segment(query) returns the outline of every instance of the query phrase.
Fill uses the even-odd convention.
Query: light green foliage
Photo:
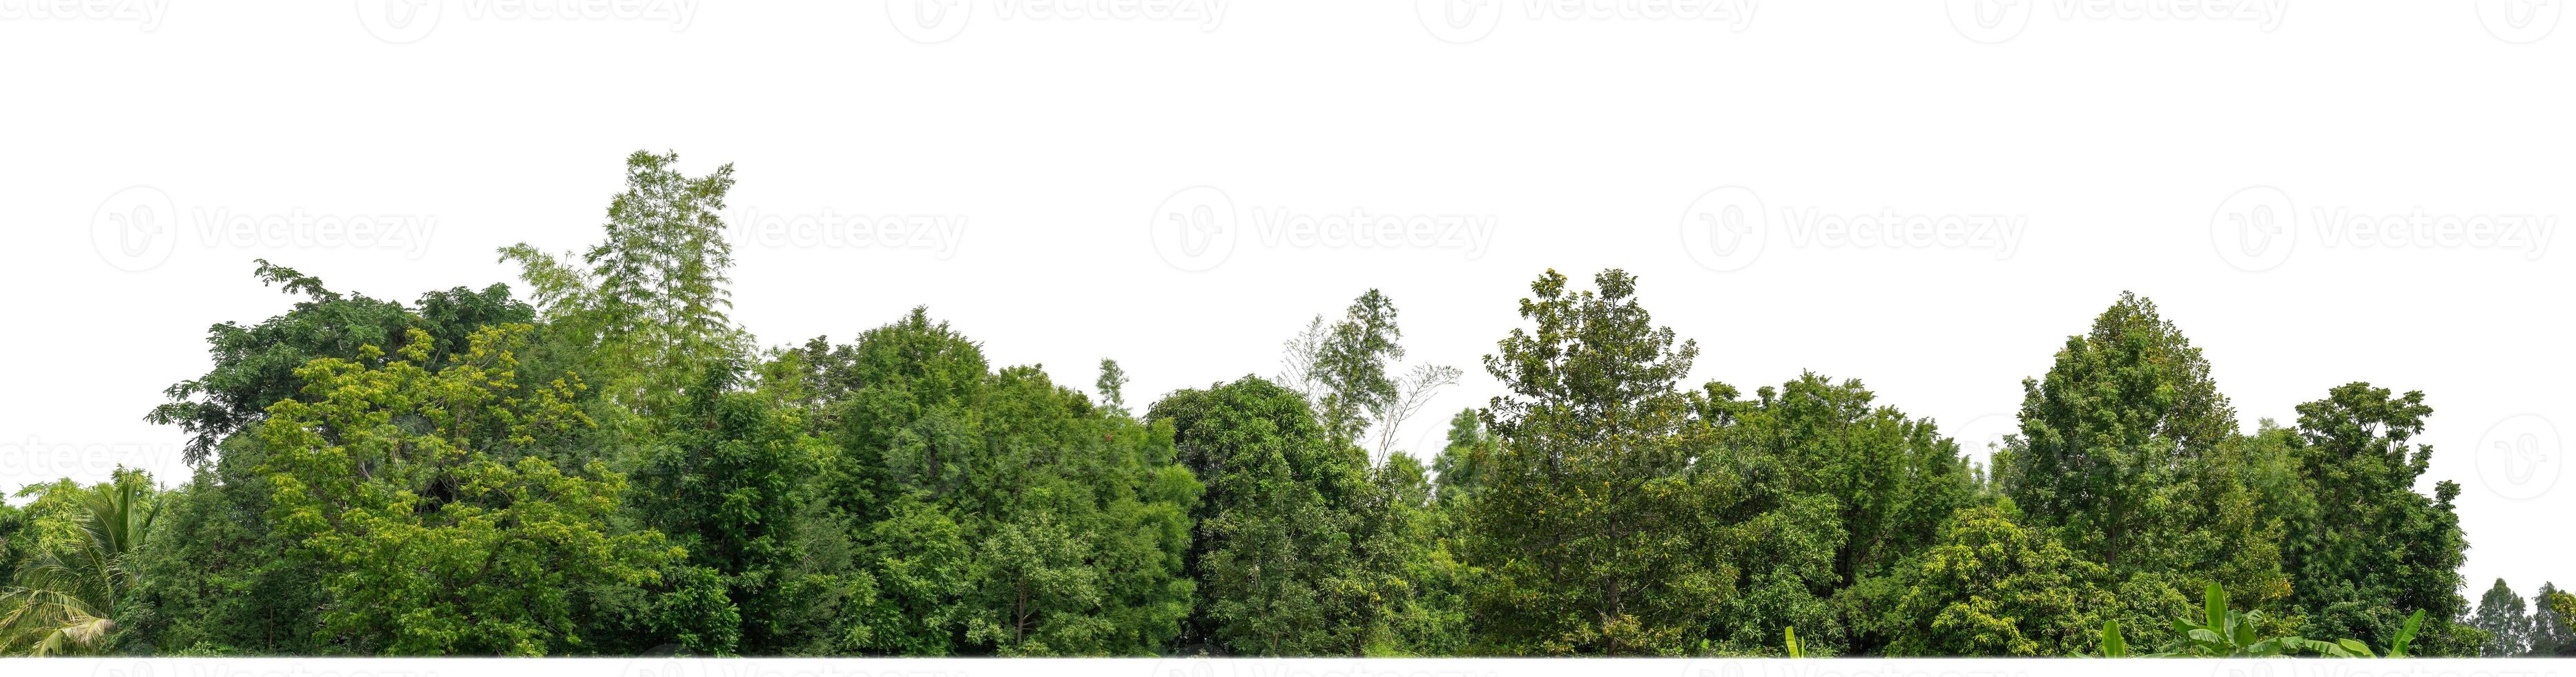
[[[679,156],[638,151],[626,158],[626,190],[612,199],[603,228],[605,238],[578,257],[548,254],[524,243],[500,249],[501,260],[517,264],[546,320],[542,348],[561,355],[558,361],[597,386],[601,398],[615,407],[595,411],[620,440],[642,447],[664,417],[683,405],[685,388],[699,384],[708,370],[748,350],[751,339],[725,314],[732,304],[725,283],[733,259],[720,215],[734,181],[729,163],[702,177],[687,177],[674,168]]]
[[[1893,639],[1885,651],[1892,655],[2063,656],[2094,646],[2093,628],[2100,626],[2100,609],[2117,608],[2115,597],[2096,583],[2107,574],[2100,565],[2086,561],[2042,531],[2016,524],[2011,504],[1965,508],[1943,527],[1935,545],[1899,569],[1892,585],[1877,593],[1892,612],[1877,620],[1874,630]]]
[[[264,519],[272,494],[259,467],[268,457],[252,427],[275,401],[300,397],[304,384],[294,371],[319,357],[358,361],[365,345],[397,345],[411,329],[425,332],[433,370],[468,349],[469,335],[483,326],[531,321],[535,311],[497,283],[476,292],[463,287],[423,294],[413,306],[333,291],[315,277],[260,260],[257,277],[302,298],[289,311],[247,327],[228,322],[213,326],[206,335],[214,365],[203,375],[168,388],[170,402],[157,407],[148,418],[189,432],[184,456],[199,466],[194,478],[164,499],[164,529],[185,536],[150,540],[134,556],[139,580],[122,622],[161,653],[226,653],[245,651],[308,654],[325,650],[309,641],[322,603],[312,568],[288,555],[294,544]]]
[[[607,525],[626,480],[596,464],[568,473],[530,451],[564,439],[590,422],[569,404],[579,383],[558,380],[536,390],[518,388],[511,346],[530,329],[519,325],[486,329],[453,366],[433,372],[419,365],[429,358],[426,332],[413,331],[398,358],[373,367],[381,352],[362,348],[360,362],[321,358],[298,370],[306,398],[273,404],[259,429],[275,498],[267,519],[301,540],[301,552],[320,571],[331,600],[319,632],[360,652],[405,655],[438,654],[539,655],[583,649],[582,631],[574,625],[573,590],[597,581],[638,586],[655,582],[660,564],[681,554],[654,532],[616,533]]]
[[[2225,592],[2218,584],[2210,584],[2206,589],[2202,616],[2197,620],[2185,618],[2172,621],[2172,628],[2182,638],[2183,654],[2216,657],[2267,657],[2285,655],[2312,648],[2329,655],[2343,655],[2356,649],[2367,653],[2367,649],[2347,639],[2345,644],[2313,642],[2300,637],[2263,637],[2261,631],[2265,614],[2261,611],[2240,612],[2229,608]]]
[[[104,653],[114,645],[124,597],[136,584],[133,556],[148,538],[159,511],[158,493],[146,474],[119,469],[113,482],[82,488],[67,481],[21,493],[41,496],[28,513],[60,515],[72,528],[69,533],[46,534],[41,530],[20,531],[35,537],[24,561],[18,563],[8,585],[0,587],[0,655],[21,654],[38,656]]]
[[[2225,591],[2215,583],[2208,586],[2198,616],[2173,620],[2170,625],[2178,638],[2178,651],[2135,655],[2156,657],[2185,656],[2243,658],[2262,658],[2294,655],[2304,651],[2327,657],[2348,658],[2377,656],[2365,642],[2347,638],[2331,642],[2294,636],[2268,636],[2264,629],[2277,624],[2267,623],[2264,611],[2238,611],[2230,608]],[[2387,658],[2405,658],[2425,613],[2419,610],[2409,617],[2390,642]],[[2100,657],[2132,657],[2114,619],[2103,622]]]
[[[2125,658],[2130,656],[2125,640],[2119,631],[2117,619],[2104,621],[2101,637],[2101,651],[2098,657],[2115,658]]]
[[[1115,360],[1104,358],[1100,361],[1100,372],[1095,384],[1100,394],[1100,404],[1110,413],[1123,416],[1129,414],[1123,392],[1124,387],[1130,380]]]
[[[2563,628],[2567,619],[2576,618],[2576,594],[2545,588],[2546,592],[2539,597],[2543,606],[2559,619]],[[2560,644],[2560,656],[2566,653],[2566,644]]]
[[[177,425],[190,435],[184,449],[186,461],[204,463],[229,436],[255,423],[270,403],[297,396],[302,386],[293,372],[315,358],[357,359],[363,346],[397,345],[409,329],[426,331],[434,342],[429,354],[438,359],[466,349],[466,335],[483,326],[531,321],[533,309],[511,298],[505,285],[493,285],[477,293],[461,287],[423,295],[414,309],[362,295],[348,295],[328,289],[320,279],[259,259],[256,276],[264,283],[304,297],[289,312],[246,328],[230,321],[210,327],[207,338],[215,365],[203,376],[172,385],[164,391],[170,402],[157,406],[146,418],[155,423]]]

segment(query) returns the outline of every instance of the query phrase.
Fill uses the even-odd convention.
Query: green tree
[[[985,399],[984,445],[993,455],[967,461],[991,473],[971,483],[990,495],[979,502],[995,506],[978,517],[976,556],[971,562],[967,640],[990,645],[1004,655],[1145,655],[1160,649],[1180,633],[1195,587],[1182,568],[1188,541],[1188,511],[1202,492],[1199,483],[1176,461],[1170,434],[1098,407],[1077,392],[1055,385],[1035,367],[1012,367],[993,375]]]
[[[18,568],[18,564],[29,556],[33,546],[29,528],[30,517],[26,511],[0,500],[0,573],[13,572]]]
[[[2017,525],[2015,509],[2008,501],[1998,506],[1980,506],[1961,510],[1941,529],[1936,546],[1901,566],[1891,585],[1876,586],[1887,613],[1876,620],[1878,631],[1894,639],[1887,649],[1890,655],[2059,656],[2078,654],[2094,648],[2093,629],[2102,625],[2096,610],[2117,607],[2113,594],[2096,584],[2108,572],[2053,540],[2046,532]]]
[[[1123,392],[1124,387],[1130,380],[1124,371],[1115,360],[1103,357],[1100,363],[1100,372],[1095,384],[1100,394],[1101,403],[1111,413],[1118,415],[1127,415],[1128,411]]]
[[[685,404],[685,389],[702,381],[707,370],[747,353],[752,338],[729,320],[731,249],[720,215],[734,181],[729,163],[702,177],[689,177],[676,170],[677,154],[636,151],[626,160],[626,189],[611,200],[602,241],[579,256],[548,254],[524,243],[500,249],[500,260],[517,264],[546,320],[540,363],[568,368],[594,384],[610,408],[593,410],[616,437],[631,445],[645,446],[663,419]]]
[[[1784,461],[1781,471],[1795,492],[1825,494],[1837,502],[1838,520],[1849,535],[1836,557],[1837,587],[1883,571],[1898,559],[1929,547],[1943,521],[1975,500],[1976,489],[1966,460],[1953,441],[1941,436],[1932,420],[1908,418],[1898,409],[1874,404],[1875,395],[1854,379],[1838,383],[1809,372],[1775,390],[1761,388],[1758,408],[1742,413],[1738,438]]]
[[[497,283],[478,291],[460,287],[423,294],[412,306],[331,290],[318,278],[262,260],[255,276],[302,298],[287,312],[247,326],[230,322],[214,325],[206,334],[213,365],[204,375],[168,387],[169,402],[154,408],[147,420],[179,426],[188,436],[184,458],[199,468],[192,480],[160,498],[162,529],[183,536],[148,540],[134,556],[139,577],[126,624],[136,642],[166,653],[248,652],[310,654],[325,650],[309,641],[322,601],[312,569],[288,555],[294,543],[262,518],[273,502],[265,474],[257,470],[268,454],[251,430],[274,402],[299,397],[305,385],[294,371],[317,357],[356,361],[365,345],[393,345],[413,329],[426,333],[432,369],[468,350],[469,335],[481,327],[530,321],[535,311]]]
[[[1359,566],[1355,582],[1355,616],[1363,620],[1356,653],[1385,656],[1458,656],[1481,651],[1471,625],[1469,596],[1477,584],[1476,571],[1459,560],[1453,512],[1433,499],[1434,486],[1427,468],[1411,455],[1397,450],[1369,472],[1370,489],[1356,513]]]
[[[1139,655],[1159,650],[1180,633],[1195,588],[1183,569],[1191,508],[1201,487],[1175,459],[1169,429],[1147,425],[1051,382],[1037,366],[989,370],[978,345],[916,309],[901,321],[864,333],[855,345],[807,350],[818,362],[806,372],[841,399],[831,405],[838,453],[824,473],[824,494],[861,534],[858,558],[876,585],[874,605],[856,613],[847,641],[853,650],[910,654]]]
[[[295,397],[303,387],[293,372],[315,358],[356,359],[363,346],[396,344],[412,328],[427,332],[435,343],[429,353],[438,360],[465,350],[465,337],[482,326],[531,321],[533,309],[512,299],[506,286],[494,285],[478,292],[461,287],[427,294],[419,299],[416,310],[395,302],[331,291],[320,279],[259,259],[255,276],[264,283],[304,297],[288,312],[247,327],[229,321],[209,327],[207,340],[214,365],[206,374],[165,388],[169,402],[158,406],[145,418],[154,423],[180,426],[189,436],[183,449],[186,462],[204,463],[227,437],[256,423],[271,403]]]
[[[1371,498],[1365,452],[1330,437],[1318,424],[1302,394],[1248,375],[1235,382],[1173,392],[1150,408],[1149,419],[1172,428],[1179,459],[1207,488],[1195,514],[1196,534],[1189,561],[1200,595],[1193,640],[1209,642],[1229,653],[1265,655],[1349,655],[1366,643],[1375,610],[1363,599],[1372,587],[1345,575],[1362,572],[1354,516],[1358,506]]]
[[[76,531],[70,537],[35,541],[32,556],[16,567],[13,582],[0,590],[0,655],[74,655],[103,653],[115,644],[125,596],[135,585],[137,575],[132,556],[149,537],[159,507],[149,475],[120,468],[112,481],[92,487],[72,486],[68,480],[32,491],[66,503]]]
[[[2279,447],[2248,443],[2238,434],[2234,411],[2215,385],[2203,354],[2147,299],[2125,293],[2084,335],[2070,336],[2043,379],[2025,379],[2020,432],[1997,452],[1995,485],[2023,511],[2026,525],[2047,529],[2070,550],[2106,568],[2106,582],[2122,599],[2121,626],[2138,631],[2132,643],[2158,646],[2177,639],[2163,634],[2164,621],[2187,612],[2207,584],[2238,590],[2253,609],[2282,609],[2292,588],[2279,559],[2285,516],[2266,500],[2286,493],[2276,483],[2278,463],[2265,459]]]
[[[568,439],[590,421],[570,404],[579,383],[557,380],[534,390],[517,387],[512,348],[531,328],[517,325],[483,330],[456,364],[434,372],[420,366],[429,360],[429,335],[413,330],[397,359],[380,362],[381,352],[362,347],[360,361],[319,358],[296,372],[306,384],[304,398],[274,403],[259,428],[277,500],[267,519],[301,540],[301,553],[318,569],[331,600],[318,631],[355,651],[401,655],[440,654],[533,655],[582,650],[585,635],[576,622],[574,593],[593,582],[640,586],[658,582],[660,565],[684,554],[653,531],[616,533],[608,524],[626,480],[596,463],[569,474],[532,450]]]
[[[1485,467],[1500,442],[1484,429],[1480,412],[1470,407],[1452,416],[1444,447],[1432,465],[1436,500],[1443,508],[1464,516],[1464,507],[1487,482]]]
[[[2531,631],[2529,637],[2530,655],[2541,656],[2554,656],[2576,654],[2576,633],[2571,633],[2568,615],[2551,606],[2551,601],[2563,593],[2551,583],[2544,583],[2531,599]]]
[[[2469,620],[2469,625],[2488,634],[2488,641],[2480,648],[2479,655],[2491,657],[2518,656],[2530,653],[2533,624],[2533,619],[2524,599],[2510,588],[2500,577],[2479,600],[2475,613]]]
[[[1778,388],[1762,387],[1753,401],[1734,401],[1731,388],[1713,383],[1699,399],[1702,420],[1722,424],[1728,457],[1748,476],[1766,478],[1737,512],[1748,526],[1765,530],[1748,536],[1758,553],[1741,561],[1743,597],[1729,603],[1731,612],[1712,632],[1724,650],[1765,650],[1789,626],[1804,628],[1804,645],[1822,651],[1873,651],[1887,639],[1866,634],[1867,623],[1846,620],[1833,602],[1836,595],[1870,577],[1885,576],[1898,561],[1927,550],[1952,514],[1979,501],[1971,469],[1953,441],[1941,436],[1933,421],[1909,418],[1895,408],[1875,404],[1875,395],[1856,380],[1836,381],[1808,372]]]
[[[2535,597],[2535,606],[2547,611],[2546,617],[2553,617],[2558,624],[2558,629],[2562,631],[2567,627],[2569,619],[2576,618],[2576,595],[2544,585],[2542,593]],[[2565,656],[2570,654],[2570,645],[2562,640],[2565,636],[2561,633],[2562,643],[2558,644],[2554,655]]]
[[[873,589],[863,574],[806,568],[804,521],[808,515],[806,482],[823,463],[792,411],[778,409],[766,397],[735,388],[738,367],[719,365],[693,390],[679,414],[685,422],[648,453],[631,502],[651,525],[688,550],[691,562],[723,576],[730,603],[742,620],[739,647],[721,647],[754,654],[786,654],[819,640],[803,605],[822,605]]]
[[[2106,565],[2116,579],[2137,571],[2155,571],[2176,563],[2154,551],[2171,522],[2150,507],[2167,502],[2191,462],[2235,434],[2235,413],[2211,379],[2209,365],[2172,323],[2160,317],[2152,301],[2127,293],[2096,320],[2089,334],[2069,338],[2044,379],[2025,379],[2021,434],[1996,462],[2003,489],[2035,524],[2057,527],[2070,548]]]
[[[1597,291],[1570,292],[1566,277],[1551,270],[1535,281],[1518,314],[1532,326],[1514,329],[1483,362],[1509,394],[1492,399],[1485,423],[1504,441],[1489,463],[1471,520],[1478,561],[1492,581],[1480,594],[1479,619],[1520,650],[1544,653],[1651,654],[1680,652],[1689,636],[1707,626],[1735,573],[1711,552],[1706,511],[1727,501],[1709,494],[1730,491],[1738,484],[1725,467],[1698,468],[1692,462],[1703,446],[1688,398],[1674,387],[1697,355],[1697,346],[1657,326],[1635,298],[1636,278],[1614,269],[1595,276]]]
[[[2453,620],[2468,610],[2458,569],[2465,561],[2466,542],[2452,504],[2461,488],[2451,481],[2438,482],[2431,498],[2415,492],[2414,487],[2428,466],[2432,447],[2409,444],[2433,412],[2419,391],[2396,395],[2363,382],[2334,387],[2326,399],[2299,405],[2300,463],[2316,502],[2333,509],[2322,510],[2291,537],[2281,558],[2297,582],[2295,601],[2307,612],[2307,635],[2367,638],[2375,642],[2393,636],[2408,613],[2424,609],[2429,617],[2415,654],[2458,655],[2478,652],[2477,643],[2455,634]]]
[[[275,502],[266,473],[259,472],[268,455],[254,434],[242,434],[224,441],[221,453],[199,467],[190,481],[160,497],[159,537],[149,539],[136,554],[139,577],[133,598],[133,643],[165,655],[279,654],[312,655],[333,652],[333,648],[316,642],[312,632],[327,601],[319,574],[309,561],[297,555],[300,539],[280,530],[263,517]]]
[[[1396,364],[1405,357],[1395,304],[1380,291],[1372,288],[1356,299],[1340,319],[1328,324],[1319,314],[1303,333],[1287,342],[1284,370],[1278,381],[1308,396],[1319,422],[1330,438],[1359,445],[1371,430],[1377,431],[1372,450],[1378,458],[1392,453],[1403,423],[1424,406],[1435,391],[1456,383],[1460,372],[1453,366],[1422,364],[1399,377]]]

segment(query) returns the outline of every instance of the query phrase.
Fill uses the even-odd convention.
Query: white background
[[[2125,289],[2147,295],[2202,348],[2249,429],[2350,380],[2425,391],[2437,412],[2422,440],[2440,449],[2424,482],[2460,481],[2471,599],[2500,575],[2526,595],[2544,579],[2576,584],[2564,516],[2576,512],[2558,433],[2576,431],[2576,361],[2567,356],[2572,269],[2560,242],[2406,230],[2402,245],[2332,214],[2556,225],[2575,210],[2569,108],[2576,41],[2562,1],[2183,3],[1768,2],[1709,15],[1646,0],[1563,9],[1518,0],[1110,4],[1041,19],[1031,0],[614,5],[452,0],[186,4],[0,1],[0,227],[12,274],[0,356],[0,488],[137,464],[179,482],[178,430],[141,422],[164,386],[205,371],[204,328],[281,313],[293,300],[250,279],[257,256],[384,299],[515,279],[493,250],[520,241],[560,251],[589,245],[631,150],[678,150],[689,174],[736,163],[735,226],[822,216],[965,224],[954,241],[738,240],[733,315],[768,344],[850,337],[920,304],[980,341],[997,364],[1037,363],[1087,391],[1101,356],[1124,363],[1138,407],[1169,390],[1276,371],[1281,340],[1372,286],[1398,302],[1412,359],[1468,370],[1403,436],[1429,453],[1448,414],[1496,394],[1478,361],[1511,327],[1528,282],[1550,266],[1582,281],[1610,266],[1639,274],[1646,307],[1704,349],[1691,383],[1778,384],[1805,369],[1867,381],[1884,403],[1937,421],[1973,448],[2010,429],[2025,379]],[[1270,213],[1317,219],[1353,213],[1491,224],[1488,242],[1269,238]],[[2000,217],[2022,229],[2012,239],[1859,241],[1806,231],[1808,215],[1929,224]],[[361,241],[289,223],[264,242],[220,238],[225,223],[297,216],[430,224],[426,239]],[[1216,255],[1186,256],[1174,221],[1208,205]],[[1703,213],[1764,235],[1718,253]],[[1762,206],[1728,216],[1723,201],[1750,195]]]

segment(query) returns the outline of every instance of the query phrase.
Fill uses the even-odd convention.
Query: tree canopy
[[[2123,293],[2023,381],[2019,426],[1986,467],[1974,466],[1937,420],[1908,413],[1855,377],[1802,372],[1750,389],[1690,378],[1701,361],[1736,362],[1655,321],[1643,280],[1622,270],[1535,276],[1481,365],[1500,387],[1483,405],[1447,413],[1438,448],[1406,448],[1419,413],[1461,373],[1403,331],[1425,314],[1374,288],[1288,333],[1275,376],[1212,366],[1206,386],[1145,395],[1111,355],[1061,379],[1043,365],[995,365],[982,343],[927,308],[845,321],[856,333],[767,347],[730,317],[732,253],[721,214],[734,181],[730,164],[692,177],[671,153],[634,153],[593,247],[557,255],[510,245],[519,285],[454,286],[398,302],[360,294],[263,259],[252,276],[295,297],[277,316],[210,327],[207,372],[177,380],[146,417],[182,435],[190,476],[160,479],[122,468],[107,483],[24,486],[0,512],[0,653],[218,655],[1596,656],[2571,655],[2576,598],[2547,583],[2526,597],[2499,579],[2471,604],[2459,572],[2468,548],[2451,481],[2416,491],[2431,465],[2432,397],[2368,383],[2322,384],[2320,397],[2245,430],[2203,352],[2147,297]]]

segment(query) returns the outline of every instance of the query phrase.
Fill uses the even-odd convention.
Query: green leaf
[[[2227,595],[2218,583],[2210,583],[2205,590],[2204,609],[2206,616],[2206,627],[2215,630],[2224,629],[2227,618]]]
[[[2425,614],[2423,610],[2418,610],[2408,618],[2397,633],[2390,646],[2388,657],[2395,658],[2406,657],[2412,640],[2418,632],[2422,620]]]

